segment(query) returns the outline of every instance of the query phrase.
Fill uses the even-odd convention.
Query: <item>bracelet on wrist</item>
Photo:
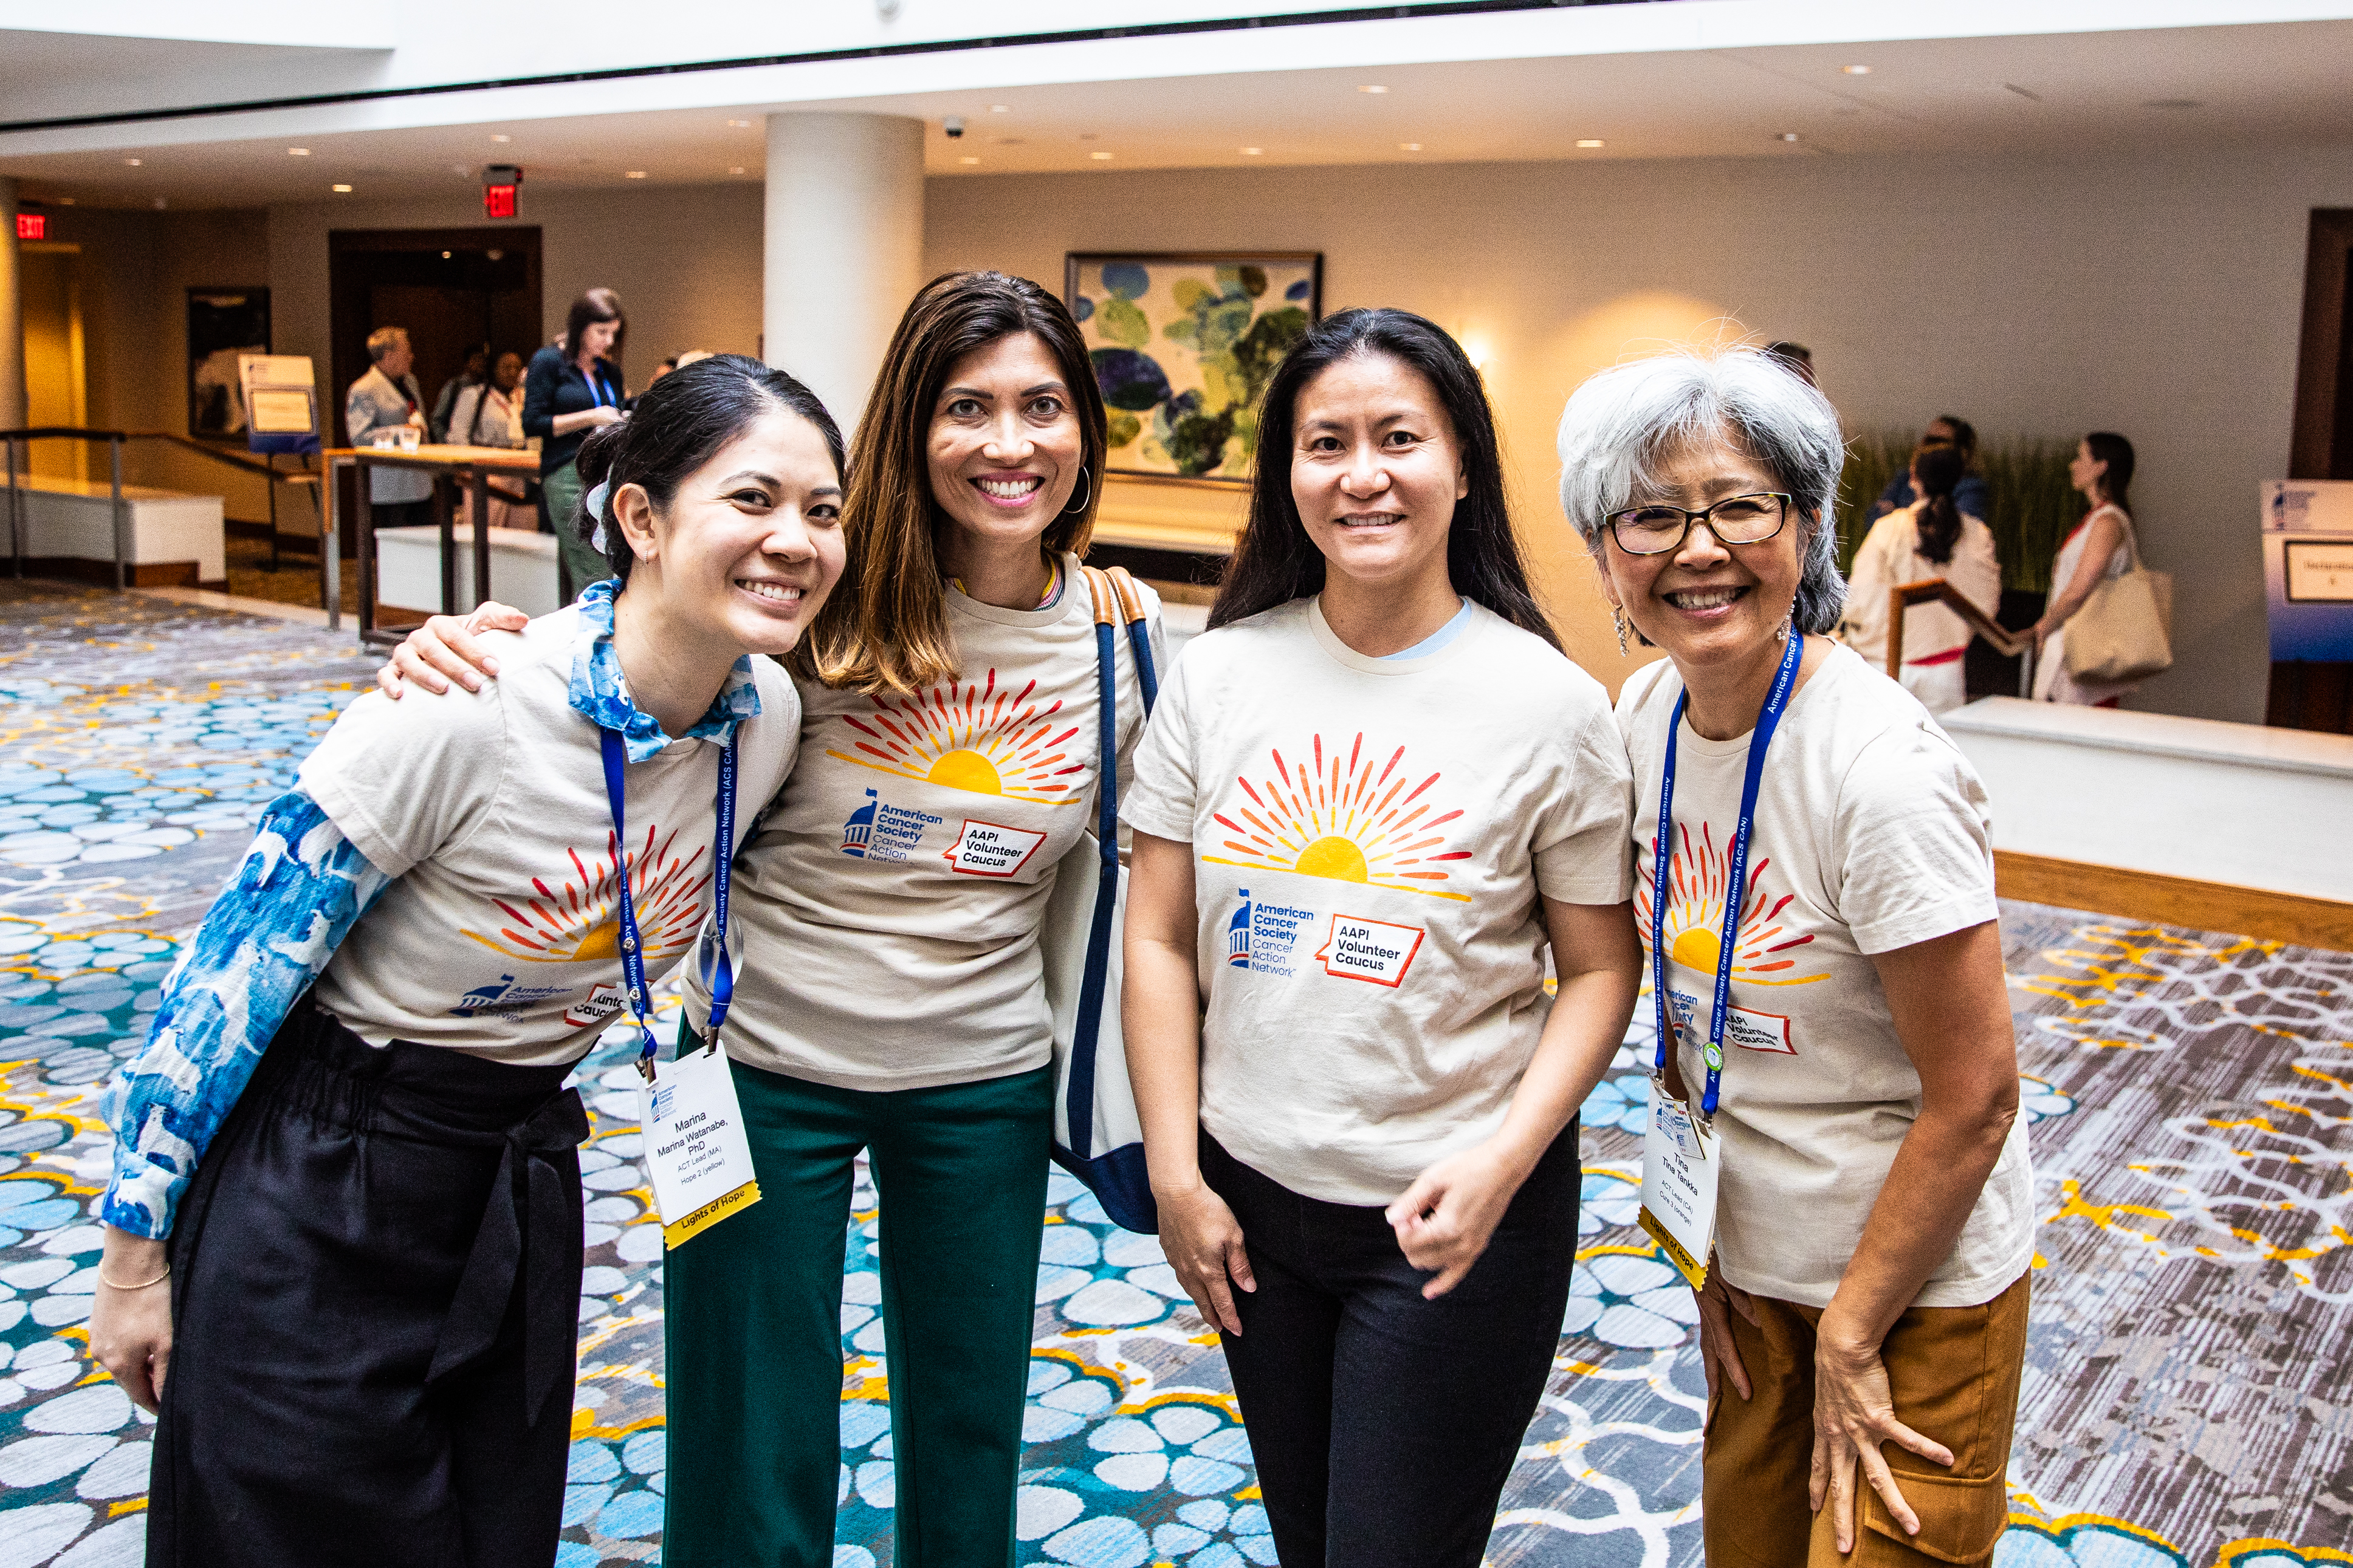
[[[108,1279],[102,1268],[98,1270],[98,1280],[111,1289],[124,1291],[134,1291],[143,1289],[162,1282],[171,1275],[171,1266],[167,1260],[162,1270],[151,1279],[144,1281],[126,1284]]]

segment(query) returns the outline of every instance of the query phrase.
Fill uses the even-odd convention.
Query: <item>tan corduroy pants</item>
[[[2025,1350],[2031,1275],[2022,1277],[1992,1300],[1966,1308],[1912,1308],[1898,1318],[1882,1347],[1898,1419],[1951,1449],[1957,1462],[1947,1469],[1889,1442],[1881,1448],[1899,1489],[1922,1522],[1919,1536],[1907,1536],[1859,1474],[1855,1550],[1839,1556],[1831,1508],[1810,1513],[1808,1489],[1813,1433],[1815,1329],[1822,1309],[1754,1297],[1760,1322],[1753,1327],[1736,1311],[1730,1317],[1734,1340],[1751,1384],[1752,1397],[1745,1402],[1720,1373],[1704,1445],[1704,1537],[1711,1568],[1922,1568],[1989,1563],[2008,1517],[2005,1480]]]

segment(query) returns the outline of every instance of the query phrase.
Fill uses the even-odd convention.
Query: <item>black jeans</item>
[[[1337,1205],[1299,1195],[1235,1159],[1203,1131],[1200,1159],[1205,1180],[1231,1207],[1243,1231],[1257,1290],[1234,1293],[1244,1332],[1222,1338],[1282,1567],[1478,1568],[1501,1493],[1552,1368],[1574,1268],[1581,1174],[1572,1122],[1514,1196],[1483,1255],[1453,1290],[1431,1302],[1419,1294],[1430,1277],[1407,1262],[1380,1208]]]

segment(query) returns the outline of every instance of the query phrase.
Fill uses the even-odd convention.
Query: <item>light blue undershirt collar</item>
[[[628,762],[641,762],[659,753],[671,741],[655,719],[633,703],[613,644],[616,580],[607,579],[590,584],[575,603],[581,620],[574,644],[568,694],[570,706],[595,723],[621,732]],[[738,721],[756,715],[762,710],[748,654],[735,660],[722,690],[703,717],[681,738],[725,742]]]
[[[1471,622],[1473,613],[1472,602],[1464,598],[1458,613],[1429,637],[1409,648],[1380,658],[1398,660],[1426,658],[1440,652],[1459,637]]]

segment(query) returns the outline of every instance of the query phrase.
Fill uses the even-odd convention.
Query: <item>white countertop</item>
[[[1997,697],[1982,700],[1941,716],[1938,722],[1957,739],[1973,735],[2052,742],[2353,779],[2353,736]]]

